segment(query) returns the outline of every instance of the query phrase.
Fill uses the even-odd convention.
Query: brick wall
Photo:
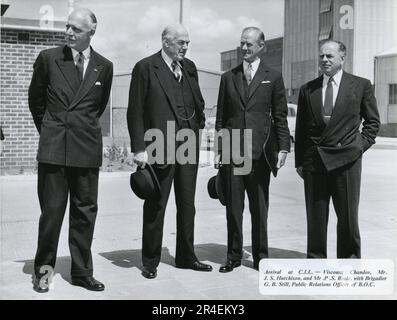
[[[64,33],[61,32],[6,29],[1,28],[1,65],[0,69],[1,73],[0,82],[0,122],[6,139],[3,154],[0,159],[0,166],[1,174],[8,173],[20,173],[26,171],[33,171],[36,167],[36,156],[38,139],[38,135],[31,116],[28,106],[28,91],[33,69],[33,63],[41,50],[64,44]]]

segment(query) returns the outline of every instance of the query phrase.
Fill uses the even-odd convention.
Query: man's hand
[[[277,168],[279,169],[283,166],[285,165],[286,160],[288,152],[286,151],[280,151],[278,154],[278,159]]]
[[[299,176],[303,179],[303,167],[301,166],[302,167],[297,167],[296,170]]]
[[[144,152],[139,152],[135,154],[134,155],[133,159],[134,163],[136,163],[139,167],[144,168],[146,164],[148,161],[148,155],[146,151],[142,151]]]
[[[221,162],[221,156],[220,154],[216,154],[214,157],[214,167],[215,169],[219,169]]]

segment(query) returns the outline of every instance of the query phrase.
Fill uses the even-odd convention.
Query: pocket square
[[[271,81],[265,80],[265,81],[260,82],[264,84],[271,83]]]
[[[98,81],[94,84],[97,85],[99,86],[100,84],[101,86],[101,82]]]

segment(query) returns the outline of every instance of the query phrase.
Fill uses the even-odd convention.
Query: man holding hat
[[[212,271],[212,266],[199,262],[194,252],[194,225],[195,207],[194,203],[198,165],[198,158],[199,148],[198,135],[199,129],[204,127],[205,117],[203,112],[204,102],[199,88],[197,70],[193,62],[185,58],[189,42],[188,31],[181,25],[172,25],[165,28],[162,34],[162,47],[161,51],[138,62],[132,71],[127,118],[129,132],[131,140],[131,149],[134,154],[134,161],[141,167],[146,167],[148,163],[154,164],[149,170],[153,169],[160,185],[160,190],[156,197],[147,198],[144,203],[143,216],[142,260],[144,269],[141,275],[150,279],[157,277],[157,269],[161,256],[164,216],[172,184],[174,185],[177,213],[177,232],[175,261],[177,267],[192,269],[198,271]],[[194,150],[196,161],[192,163],[180,163],[175,157],[175,150],[156,150],[156,157],[160,153],[164,155],[165,161],[161,162],[148,157],[155,156],[147,151],[147,147],[151,145],[151,141],[145,141],[144,136],[149,132],[160,131],[165,142],[174,142],[178,146],[175,136],[167,136],[169,124],[175,126],[177,134],[181,129],[190,129],[195,135],[195,143]],[[133,188],[136,181],[132,181]]]

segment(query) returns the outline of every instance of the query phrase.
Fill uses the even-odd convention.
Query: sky
[[[75,0],[75,6],[88,7],[96,14],[98,21],[97,31],[91,43],[94,49],[114,63],[116,72],[127,72],[131,70],[137,61],[156,52],[161,49],[161,33],[165,26],[179,21],[180,0]],[[187,57],[193,60],[199,68],[207,69],[216,71],[220,69],[220,52],[235,49],[239,44],[241,31],[245,26],[259,26],[264,32],[267,39],[283,35],[284,23],[284,0],[183,0],[184,14],[183,22],[189,31],[190,43]],[[53,14],[55,20],[61,20],[66,21],[68,13],[68,0],[9,0],[11,5],[5,16],[22,18],[39,19],[48,14]]]

